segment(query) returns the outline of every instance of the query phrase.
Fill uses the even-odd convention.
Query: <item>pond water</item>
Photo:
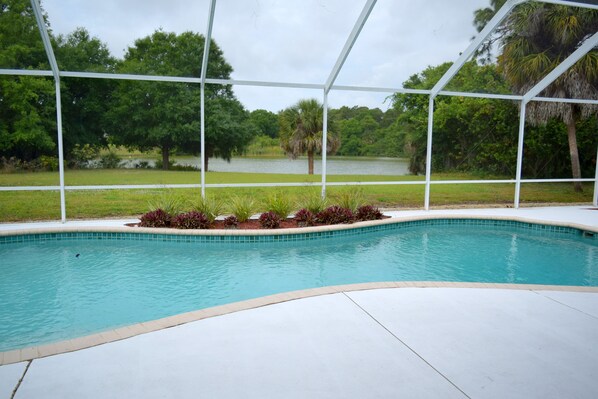
[[[209,171],[220,172],[270,173],[291,174],[307,174],[308,168],[307,158],[300,158],[293,160],[286,158],[247,158],[232,158],[230,162],[217,158],[209,158]],[[405,175],[409,174],[407,159],[393,158],[353,158],[333,157],[327,159],[327,174],[332,175],[352,174],[367,175]],[[199,167],[200,163],[200,157],[173,157],[178,165],[187,165]],[[155,164],[155,160],[127,159],[126,167],[133,167],[141,161],[147,162],[151,165]],[[314,164],[315,174],[321,174],[322,165],[321,160],[317,159]]]

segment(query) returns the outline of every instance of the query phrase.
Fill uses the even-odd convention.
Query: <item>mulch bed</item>
[[[258,220],[252,219],[245,222],[239,223],[237,230],[249,230],[251,229],[256,230],[271,230],[262,228]],[[282,221],[279,228],[283,229],[294,228],[301,228],[293,218],[288,218]],[[225,230],[224,224],[222,220],[217,220],[211,225],[210,230]],[[139,223],[130,223],[125,226],[134,227],[139,227]],[[389,218],[389,216],[383,216],[383,219]],[[324,224],[315,224],[315,226],[321,226]]]

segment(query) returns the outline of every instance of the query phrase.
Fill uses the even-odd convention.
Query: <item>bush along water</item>
[[[370,205],[363,205],[358,208],[355,217],[355,221],[360,221],[379,220],[383,218],[382,212],[377,208]]]
[[[237,229],[239,225],[239,221],[237,217],[234,215],[230,215],[223,220],[223,224],[226,229]]]
[[[208,229],[211,223],[208,217],[204,213],[195,211],[189,211],[191,212],[182,213],[176,216],[171,222],[172,227],[180,229]]]
[[[280,227],[281,219],[278,214],[272,211],[268,211],[261,214],[259,218],[259,222],[262,227],[262,228],[269,229],[274,229]]]
[[[251,198],[245,197],[233,197],[230,204],[230,210],[233,215],[237,218],[238,222],[244,222],[248,220],[252,215],[255,206],[254,202]]]
[[[293,209],[293,205],[287,197],[280,193],[275,193],[275,194],[267,198],[264,202],[267,211],[273,212],[277,214],[281,220],[285,220]]]
[[[158,209],[148,212],[144,214],[140,217],[140,227],[170,227],[172,218],[170,214],[159,207]]]
[[[196,212],[203,213],[208,219],[212,223],[223,211],[223,206],[222,202],[213,198],[209,197],[201,197],[190,202],[191,209]]]
[[[171,194],[162,196],[156,203],[150,205],[150,211],[140,216],[140,227],[171,227],[181,229],[210,229],[214,224],[216,219],[225,208],[221,202],[212,198],[202,198],[187,204],[192,210],[182,209],[182,202],[180,198]],[[361,205],[354,210],[340,203],[326,208],[316,213],[305,206],[296,212],[293,219],[298,227],[306,227],[318,225],[350,224],[354,222],[377,220],[385,218],[378,208],[371,205]],[[277,195],[264,202],[264,207],[268,210],[259,216],[260,228],[269,229],[279,228],[290,212],[291,205],[284,197]],[[251,198],[243,197],[233,197],[228,207],[232,212],[222,222],[222,226],[227,229],[238,229],[240,224],[248,221],[254,208],[254,203]],[[358,201],[344,201],[348,205],[355,205]]]
[[[303,208],[296,213],[294,218],[297,223],[298,227],[306,227],[315,225],[316,221],[316,216],[309,210],[305,208]]]
[[[318,213],[316,219],[319,223],[331,225],[332,224],[348,224],[353,223],[354,219],[353,213],[350,209],[342,207],[337,205],[333,205]]]

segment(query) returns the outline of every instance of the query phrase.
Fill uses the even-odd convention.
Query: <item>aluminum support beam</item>
[[[206,162],[205,145],[205,89],[206,77],[209,59],[209,52],[215,12],[216,0],[211,0],[209,9],[206,33],[204,40],[204,51],[202,60],[200,80],[201,87],[200,92],[200,120],[201,124],[200,127],[200,155],[201,163],[200,167],[201,185],[201,194],[202,198],[205,198],[205,166]]]
[[[209,52],[211,43],[211,39],[213,28],[214,15],[215,15],[216,0],[211,0],[210,3],[206,32],[204,44],[204,51],[202,60],[201,71],[200,79],[203,86],[205,83],[207,72],[209,57]]]
[[[594,35],[589,38],[579,47],[572,53],[561,63],[556,67],[547,75],[524,95],[524,102],[528,102],[535,97],[571,67],[585,55],[595,47],[598,46],[598,31]]]
[[[65,191],[84,191],[103,190],[126,189],[153,189],[176,188],[201,188],[201,184],[143,184],[139,185],[97,185],[75,186],[65,186]],[[224,188],[247,187],[287,187],[310,186],[321,186],[322,182],[289,182],[285,183],[232,183],[206,184],[206,188]],[[389,181],[327,182],[325,186],[353,186],[376,185],[426,185],[425,180],[413,181]],[[448,185],[471,184],[516,184],[515,178],[508,180],[438,180],[429,182],[432,185]],[[0,192],[19,191],[59,191],[61,186],[18,186],[14,187],[6,186],[0,186]],[[584,182],[594,182],[595,178],[583,178],[581,179],[521,179],[521,184],[530,183],[568,183],[577,181]]]
[[[65,224],[66,220],[65,188],[64,173],[63,131],[62,126],[61,93],[60,73],[51,43],[49,35],[47,31],[40,4],[38,0],[31,0],[32,9],[33,9],[45,50],[51,68],[55,83],[56,112],[57,124],[58,157],[59,165],[60,202],[61,216],[61,222]]]
[[[326,199],[326,187],[327,165],[327,150],[328,118],[328,93],[324,90],[323,99],[323,125],[322,148],[322,184],[321,195],[322,199]]]
[[[517,155],[516,178],[515,192],[514,203],[514,208],[517,209],[519,208],[520,198],[520,190],[522,178],[522,165],[523,155],[524,135],[525,129],[526,107],[526,102],[522,100],[520,107],[519,127],[518,142]]]
[[[348,91],[362,91],[367,92],[390,93],[394,93],[415,94],[428,95],[430,92],[430,90],[416,89],[411,89],[391,87],[378,87],[358,86],[336,85],[331,86],[331,90]]]
[[[559,102],[563,103],[582,104],[589,104],[598,105],[598,100],[581,99],[559,98],[537,97],[535,97],[531,99],[531,101],[548,102]]]
[[[350,34],[325,84],[325,93],[329,92],[345,62],[353,46],[376,3],[378,0],[368,0],[364,6]]]
[[[438,92],[438,95],[451,96],[465,97],[478,98],[497,99],[504,100],[521,101],[523,97],[519,95],[496,94],[488,93],[480,93],[474,92],[470,93],[466,93],[454,91],[443,91]]]
[[[205,89],[203,84],[200,89],[200,147],[200,175],[201,193],[201,197],[205,199]]]
[[[201,78],[163,76],[83,72],[59,71],[60,77],[127,80],[140,81],[152,81],[201,84]],[[324,84],[311,84],[291,82],[279,82],[205,78],[205,83],[210,84],[231,85],[306,89],[323,90]],[[432,90],[398,88],[391,87],[350,86],[342,85],[333,85],[330,90],[387,93],[398,93],[424,95],[429,95]],[[518,95],[449,91],[441,90],[438,95],[499,99],[521,101],[524,96]],[[530,101],[560,102],[569,103],[598,105],[598,100],[583,99],[538,97],[534,97]],[[45,76],[49,77],[53,76],[52,71],[32,70],[0,69],[0,75],[12,75]]]
[[[427,212],[429,210],[430,196],[431,172],[432,154],[433,123],[434,105],[434,97],[430,94],[429,101],[428,126],[427,135],[426,160],[425,192],[425,197],[424,208]]]
[[[17,75],[26,76],[39,76],[52,77],[53,75],[52,71],[40,70],[33,70],[13,69],[0,69],[0,75],[8,75],[19,76]]]
[[[596,167],[595,177],[594,184],[594,188],[593,205],[598,207],[598,148],[597,151],[597,155],[596,160],[597,158]]]
[[[205,82],[210,84],[231,85],[251,86],[262,87],[273,87],[288,88],[309,89],[313,89],[320,90],[324,89],[324,85],[322,84],[294,83],[296,82],[280,82],[260,81],[242,80],[226,79],[222,79],[206,78]]]
[[[378,0],[367,0],[342,50],[324,86],[323,115],[322,155],[322,189],[321,193],[323,200],[326,196],[327,153],[328,107],[328,94],[343,66],[361,31],[375,5]]]
[[[560,0],[536,0],[545,3],[549,3],[553,4],[569,6],[586,8],[598,10],[598,5],[595,0],[592,1],[592,0],[584,2],[569,1],[565,0],[566,1]]]
[[[508,0],[499,10],[467,48],[440,79],[432,89],[431,95],[435,97],[448,83],[458,72],[462,67],[474,54],[484,41],[486,41],[488,38],[507,16],[515,6],[525,1],[526,0]]]

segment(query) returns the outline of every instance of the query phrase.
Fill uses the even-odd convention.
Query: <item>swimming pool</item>
[[[381,281],[449,281],[598,286],[598,238],[577,229],[517,222],[469,219],[441,219],[388,224],[355,229],[296,234],[249,236],[201,236],[170,234],[108,233],[54,233],[0,237],[0,339],[0,351],[43,344],[203,308],[281,292],[322,286]]]

